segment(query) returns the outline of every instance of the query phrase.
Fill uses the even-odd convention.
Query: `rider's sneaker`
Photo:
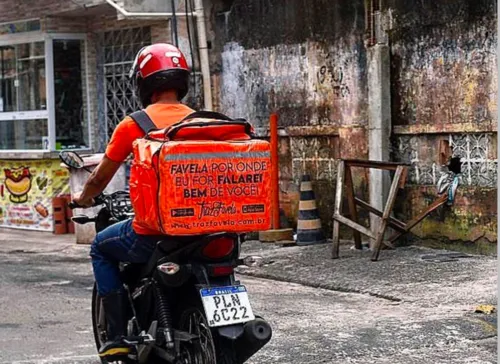
[[[115,341],[111,341],[107,342],[100,348],[99,353],[99,357],[109,362],[122,361],[132,352],[132,348],[124,343],[120,339]]]

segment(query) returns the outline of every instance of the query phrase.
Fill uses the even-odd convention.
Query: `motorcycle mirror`
[[[81,156],[76,153],[77,152],[67,151],[62,151],[59,155],[59,157],[64,164],[71,168],[80,169],[84,168],[84,161]]]

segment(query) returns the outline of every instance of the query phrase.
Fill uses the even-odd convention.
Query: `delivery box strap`
[[[240,120],[225,121],[223,120],[216,120],[212,121],[206,121],[183,123],[179,123],[174,125],[168,129],[165,136],[168,140],[173,140],[178,133],[182,130],[187,129],[208,127],[225,126],[239,126],[243,127],[247,135],[253,138],[254,136],[252,125],[246,121]]]
[[[137,124],[144,132],[146,134],[153,130],[157,130],[158,129],[149,116],[144,110],[139,110],[129,115]]]
[[[217,112],[211,111],[197,111],[188,115],[183,119],[180,121],[182,122],[197,118],[208,119],[224,120],[229,121],[247,121],[244,119],[233,119],[223,114]]]

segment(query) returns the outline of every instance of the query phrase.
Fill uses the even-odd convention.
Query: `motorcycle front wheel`
[[[97,350],[98,352],[101,347],[107,340],[106,322],[103,309],[102,302],[97,292],[97,287],[95,283],[94,283],[92,295],[91,307],[92,317],[92,322],[94,338]],[[109,362],[104,359],[100,358],[102,364],[109,364]],[[125,362],[119,361],[118,364],[126,364]]]
[[[94,284],[92,294],[91,308],[92,314],[92,323],[94,338],[97,350],[99,350],[106,340],[106,323],[104,315],[104,312],[101,300],[97,292],[97,287],[95,283]],[[108,362],[102,359],[101,360],[102,364],[107,364]]]

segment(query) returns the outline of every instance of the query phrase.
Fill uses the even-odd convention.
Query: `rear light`
[[[234,270],[233,266],[213,266],[211,269],[211,275],[214,276],[225,276],[233,274]]]
[[[234,239],[226,237],[221,237],[223,238],[214,239],[203,248],[202,253],[205,257],[213,259],[217,259],[225,257],[231,254],[235,248],[235,244]]]

